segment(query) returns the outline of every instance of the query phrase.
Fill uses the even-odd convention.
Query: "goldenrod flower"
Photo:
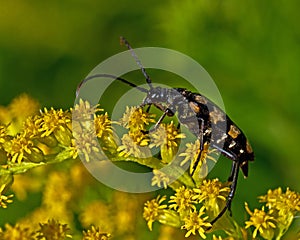
[[[206,208],[209,212],[213,212],[214,215],[217,215],[219,213],[221,205],[226,201],[226,198],[230,190],[230,188],[225,185],[217,179],[212,179],[214,180],[203,180],[202,184],[197,188],[193,189],[194,193],[194,195],[193,200],[197,200],[199,202],[203,203]]]
[[[5,224],[5,230],[2,230],[0,227],[0,239],[5,240],[34,240],[34,232],[33,232],[27,227],[22,226],[24,225],[17,224],[14,226],[9,225],[11,224]]]
[[[216,162],[216,158],[211,155],[212,153],[216,153],[216,149],[211,149],[209,148],[209,144],[205,143],[203,147],[205,148],[201,151],[201,156],[199,156],[200,152],[200,141],[197,139],[194,144],[192,143],[187,143],[185,152],[184,152],[178,155],[186,158],[180,163],[180,166],[182,166],[188,162],[189,160],[190,162],[190,175],[196,168],[195,172],[195,176],[197,174],[199,178],[205,178],[208,173],[207,159],[208,160],[212,160],[210,161]],[[197,161],[198,161],[197,166],[195,166],[196,162]]]
[[[160,215],[163,214],[163,210],[167,208],[167,205],[161,205],[163,201],[167,200],[166,199],[166,196],[160,197],[162,196],[157,196],[157,198],[150,201],[147,201],[144,205],[143,217],[147,222],[148,227],[152,232],[152,225],[154,221],[158,220]]]
[[[93,133],[89,133],[85,131],[75,135],[75,150],[73,147],[72,150],[72,154],[73,158],[77,158],[77,153],[84,156],[84,160],[88,163],[91,159],[98,158],[101,156],[101,152],[99,143],[97,139]],[[77,152],[76,154],[76,150],[77,148]]]
[[[287,188],[285,193],[283,193],[281,188],[278,188],[274,190],[268,190],[267,195],[261,196],[259,197],[260,201],[261,202],[265,202],[267,207],[271,210],[273,211],[273,216],[275,216],[277,223],[278,232],[277,236],[283,236],[286,231],[287,231],[293,220],[295,215],[300,211],[300,194],[296,192],[292,191],[288,188]]]
[[[209,219],[208,218],[208,216],[204,217],[202,216],[206,213],[204,212],[205,208],[206,207],[202,206],[198,213],[196,210],[190,212],[184,219],[184,225],[180,228],[188,230],[187,231],[187,234],[186,232],[185,237],[189,237],[191,234],[196,235],[196,231],[203,239],[207,239],[206,238],[205,232],[207,228],[211,227],[211,224],[205,220]]]
[[[144,112],[142,108],[133,106],[134,107],[128,107],[127,105],[126,109],[125,114],[124,112],[122,119],[121,117],[120,124],[125,128],[130,129],[130,131],[141,131],[145,130],[145,125],[148,125],[155,122],[154,118],[153,120],[154,115],[146,112]]]
[[[163,145],[165,145],[171,148],[172,147],[177,147],[178,145],[178,139],[180,139],[185,138],[185,134],[179,132],[179,129],[176,128],[172,120],[170,124],[160,124],[158,128],[151,134],[152,142],[154,142],[150,144],[150,147],[159,147]]]
[[[236,239],[232,237],[228,237],[224,238],[220,236],[217,236],[213,234],[213,239],[211,240],[234,240]]]
[[[0,148],[4,142],[5,143],[8,139],[9,138],[8,135],[7,130],[7,126],[5,125],[0,124]]]
[[[24,133],[20,134],[19,134],[10,141],[9,149],[8,147],[7,149],[8,155],[11,162],[16,163],[20,163],[24,161],[37,162],[41,162],[43,159],[43,154],[42,152],[38,147],[34,146],[33,141],[27,137]]]
[[[167,163],[171,162],[173,158],[176,154],[178,149],[179,140],[183,138],[185,138],[185,134],[179,132],[179,129],[176,128],[172,120],[172,122],[168,124],[160,124],[156,130],[152,133],[150,135],[151,140],[151,144],[148,146],[151,148],[156,147],[160,147],[161,155],[163,162]]]
[[[267,214],[262,206],[262,210],[256,209],[255,209],[253,213],[250,210],[247,203],[245,203],[245,208],[248,213],[250,216],[250,220],[245,222],[246,224],[245,228],[248,228],[254,225],[255,229],[253,232],[253,238],[256,238],[258,231],[264,239],[272,239],[274,235],[274,230],[276,227],[275,222],[276,224],[276,220],[272,215],[273,210],[269,210]]]
[[[113,133],[112,126],[111,127],[112,122],[109,118],[107,112],[105,114],[97,115],[94,120],[95,125],[95,129],[97,137],[101,138],[106,135],[111,135]]]
[[[129,157],[131,155],[137,158],[141,158],[146,157],[150,155],[149,153],[150,153],[149,149],[143,148],[143,147],[147,145],[149,140],[148,140],[142,132],[136,132],[134,133],[124,134],[121,140],[122,141],[122,145],[117,148],[118,153],[119,151],[119,156]]]
[[[217,237],[216,235],[213,235],[213,240],[222,240],[224,239],[220,236]]]
[[[23,121],[29,116],[30,116],[37,113],[40,107],[39,102],[32,98],[32,97],[25,93],[22,94],[12,100],[8,107],[14,118],[19,118]]]
[[[72,238],[72,236],[66,232],[69,232],[70,230],[67,224],[62,224],[57,221],[53,219],[52,219],[45,223],[40,223],[40,228],[37,232],[37,239],[47,239],[64,240],[67,238]]]
[[[27,117],[37,113],[40,107],[38,102],[28,95],[26,94],[22,94],[12,100],[8,107],[8,113],[10,117],[9,122],[5,122],[10,124],[9,130],[11,135],[13,135],[17,134],[21,130],[23,122]]]
[[[10,146],[10,142],[11,136],[8,135],[7,126],[0,124],[0,163],[2,164],[6,164],[7,160],[7,148],[11,147]]]
[[[91,226],[87,231],[83,231],[83,236],[82,240],[108,240],[111,236],[111,234],[109,233],[104,233],[100,231],[99,227]]]
[[[43,204],[47,206],[48,208],[52,208],[55,209],[58,202],[62,205],[67,204],[71,199],[71,193],[69,189],[69,180],[68,175],[67,175],[62,172],[52,172],[49,176],[46,185],[45,189],[43,193]]]
[[[39,115],[33,115],[35,116],[30,116],[24,121],[23,128],[26,135],[27,136],[30,138],[36,138],[41,137],[40,126],[41,116]]]
[[[103,109],[100,109],[99,106],[100,106],[99,104],[92,106],[91,105],[88,101],[83,101],[81,98],[78,105],[77,103],[74,108],[75,109],[71,109],[72,117],[73,121],[80,121],[84,122],[93,119],[96,113],[103,111]]]
[[[288,188],[287,188],[285,193],[283,193],[281,188],[278,188],[274,190],[268,190],[267,195],[261,196],[259,198],[261,203],[262,202],[266,202],[266,206],[272,209],[274,208],[278,210],[280,215],[284,215],[288,213],[289,212],[295,213],[299,211],[300,211],[300,194],[296,192],[292,191]]]
[[[6,184],[2,184],[0,187],[0,207],[5,208],[7,208],[7,204],[11,203],[14,201],[12,200],[11,199],[13,196],[13,194],[11,194],[7,196],[2,194],[2,193],[6,187]]]
[[[42,116],[38,121],[40,125],[39,131],[41,132],[41,137],[47,137],[53,133],[58,142],[62,144],[62,145],[69,146],[71,141],[71,137],[72,135],[69,126],[71,122],[71,117],[69,112],[67,111],[63,111],[62,109],[56,110],[52,108],[49,110],[45,108],[44,107],[44,112],[41,112]]]
[[[193,190],[185,188],[184,186],[179,187],[181,188],[176,189],[176,191],[175,195],[170,197],[169,203],[173,203],[168,207],[171,209],[173,208],[175,210],[181,215],[183,215],[183,216],[192,210],[196,210],[196,205],[195,207],[196,201],[192,198],[194,198],[194,195]]]
[[[160,188],[162,186],[165,188],[163,189],[167,189],[169,182],[170,184],[170,180],[169,176],[161,171],[154,169],[153,172],[154,175],[152,179],[151,185],[153,186],[157,185]]]
[[[75,139],[71,139],[71,146],[70,146],[67,148],[70,154],[70,156],[72,159],[76,159],[78,156],[78,150],[76,145],[76,141]],[[86,156],[85,154],[85,158],[86,160]]]
[[[97,201],[93,201],[83,208],[83,210],[80,214],[79,219],[83,227],[88,227],[91,225],[95,225],[100,227],[102,231],[107,232],[113,232],[115,228],[116,222],[112,213],[112,210],[109,205],[99,200]]]
[[[11,113],[10,112],[8,108],[3,106],[0,106],[0,123],[5,124],[7,124],[11,123],[12,119]]]

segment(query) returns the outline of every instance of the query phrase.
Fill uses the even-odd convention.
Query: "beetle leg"
[[[175,114],[168,108],[166,108],[164,112],[156,123],[153,128],[146,132],[147,133],[155,131],[162,122],[163,120],[166,116],[171,116]],[[149,106],[147,110],[151,107]],[[179,124],[178,129],[180,126]]]
[[[227,157],[228,158],[234,161],[236,161],[237,157],[234,153],[226,151],[217,145],[216,144],[212,144],[211,146],[216,149],[221,153]]]
[[[149,104],[146,110],[147,113],[149,113],[151,105],[152,104]]]
[[[212,226],[220,217],[221,219],[222,215],[226,212],[227,209],[231,210],[230,209],[233,198],[234,197],[237,184],[239,169],[239,163],[238,161],[234,161],[233,163],[232,170],[232,176],[229,177],[232,177],[232,183],[231,183],[229,195],[228,195],[225,207],[222,210],[217,216],[217,217],[210,222]]]
[[[204,121],[203,119],[199,119],[201,120],[201,124],[198,138],[200,142],[200,150],[198,154],[197,158],[193,166],[192,173],[191,171],[191,176],[195,175],[194,174],[201,157],[202,152],[204,148],[204,142],[203,138],[205,137],[203,137],[204,133],[203,135],[204,129]]]
[[[167,115],[167,111],[165,111],[161,117],[159,119],[154,126],[153,130],[156,130],[166,116]]]
[[[230,182],[232,182],[234,177],[235,171],[235,164],[236,166],[235,162],[233,162],[230,173],[230,177],[229,175],[228,180]]]

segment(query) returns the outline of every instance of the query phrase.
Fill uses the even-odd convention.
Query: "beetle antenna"
[[[138,57],[129,43],[123,36],[120,36],[120,44],[123,45],[123,44],[128,48],[131,53],[131,54],[135,60],[137,64],[141,69],[142,72],[146,79],[146,81],[150,88],[151,89],[153,88],[152,83],[152,82],[149,75],[147,73],[144,67]]]
[[[147,89],[140,87],[130,82],[123,78],[115,76],[116,75],[106,74],[96,74],[91,76],[90,76],[82,80],[79,84],[76,91],[76,97],[78,97],[80,89],[81,89],[82,85],[86,83],[88,81],[97,78],[112,78],[120,81],[126,84],[139,90],[139,91],[147,93],[148,91]]]

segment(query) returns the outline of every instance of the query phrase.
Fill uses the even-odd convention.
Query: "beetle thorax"
[[[176,90],[168,88],[157,87],[150,89],[145,98],[143,102],[144,105],[151,104],[158,104],[156,103],[164,104],[167,106],[169,106],[173,104],[175,96],[175,93],[179,94],[178,93]]]

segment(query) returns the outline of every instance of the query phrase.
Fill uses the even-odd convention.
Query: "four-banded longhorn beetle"
[[[96,74],[88,77],[81,82],[77,89],[77,94],[83,83],[95,78],[112,78],[120,81],[142,92],[147,93],[141,106],[152,105],[164,112],[155,125],[156,128],[166,116],[172,116],[177,112],[179,123],[186,126],[200,141],[200,152],[197,157],[197,160],[192,168],[191,175],[195,174],[196,167],[200,160],[201,154],[204,148],[204,144],[208,144],[211,148],[215,149],[227,158],[232,160],[232,167],[228,181],[231,182],[229,195],[228,195],[225,207],[221,211],[210,223],[213,224],[229,209],[236,190],[239,171],[241,169],[246,178],[248,175],[248,161],[254,161],[254,154],[248,140],[242,131],[227,115],[224,111],[206,97],[198,93],[194,93],[184,88],[173,88],[153,87],[151,80],[141,62],[126,39],[122,37],[120,39],[122,44],[125,44],[141,69],[143,74],[150,89],[149,90],[138,86],[130,82],[123,78],[108,74]]]

